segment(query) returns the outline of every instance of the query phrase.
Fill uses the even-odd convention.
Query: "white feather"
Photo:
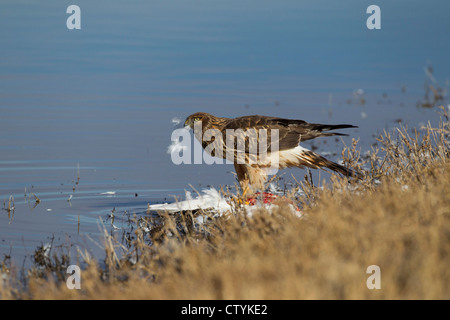
[[[286,167],[288,163],[299,163],[299,155],[310,150],[303,147],[299,145],[293,149],[282,150],[278,153],[272,153],[267,156],[267,163],[271,162],[271,167],[266,169],[266,174],[271,175],[276,174],[278,170]]]
[[[186,200],[172,203],[159,204],[151,205],[148,208],[153,211],[165,211],[172,212],[185,211],[189,211],[201,209],[214,209],[222,213],[226,212],[231,210],[231,206],[227,202],[225,198],[214,188],[202,190],[202,194],[199,194],[198,197],[194,198],[191,196],[190,192],[186,192]]]
[[[187,199],[183,201],[178,201],[173,203],[169,203],[149,205],[148,209],[152,211],[164,211],[172,213],[184,211],[200,210],[198,209],[206,210],[208,209],[216,211],[219,216],[227,212],[230,212],[234,209],[227,199],[220,194],[220,192],[213,188],[208,189],[203,189],[201,194],[194,198],[191,197],[189,192],[186,191]],[[270,211],[273,209],[279,207],[275,204],[266,204],[259,200],[258,200],[255,205],[245,205],[244,207],[248,215],[252,215],[257,209],[264,208]],[[292,212],[298,216],[301,216],[301,212],[296,209],[292,204],[289,204]]]

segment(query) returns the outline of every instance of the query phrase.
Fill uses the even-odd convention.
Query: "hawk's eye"
[[[193,121],[199,121],[200,119],[200,117],[195,117],[194,116]]]

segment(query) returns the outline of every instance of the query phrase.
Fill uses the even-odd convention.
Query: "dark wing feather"
[[[318,124],[307,123],[306,121],[254,115],[255,116],[247,116],[231,119],[225,122],[221,129],[224,135],[227,128],[235,130],[240,129],[244,131],[251,129],[258,131],[260,129],[267,129],[268,143],[269,141],[268,151],[270,151],[270,141],[272,141],[271,132],[270,130],[277,129],[279,134],[279,150],[284,150],[294,148],[302,141],[310,140],[317,137],[330,136],[347,136],[345,134],[334,132],[325,132],[331,130],[347,128],[357,128],[356,126],[345,124],[336,125]],[[248,146],[246,146],[246,152],[248,152]]]

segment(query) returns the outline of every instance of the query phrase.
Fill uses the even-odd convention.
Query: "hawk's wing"
[[[261,132],[260,129],[265,129],[268,143],[267,149],[270,153],[273,131],[274,129],[278,130],[278,149],[283,150],[295,148],[300,142],[322,136],[330,136],[337,135],[346,136],[346,134],[325,131],[343,128],[355,128],[355,126],[345,124],[337,125],[312,124],[302,120],[295,120],[255,115],[253,116],[247,116],[231,119],[228,120],[221,129],[224,138],[227,134],[226,129],[233,129],[236,133],[239,129],[246,134],[246,147],[245,151],[249,152],[248,146],[249,136],[255,136],[259,138]]]

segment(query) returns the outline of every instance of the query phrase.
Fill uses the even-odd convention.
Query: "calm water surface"
[[[14,198],[15,211],[0,210],[0,260],[10,253],[19,265],[41,244],[66,242],[99,253],[91,239],[99,241],[99,223],[106,221],[111,212],[144,214],[148,204],[183,195],[185,189],[234,184],[233,166],[173,165],[167,151],[175,119],[184,120],[191,112],[206,111],[220,116],[231,117],[252,114],[272,115],[328,123],[350,123],[358,126],[344,142],[359,138],[362,149],[368,150],[376,135],[397,126],[399,121],[411,127],[438,122],[439,118],[434,109],[417,108],[417,103],[425,100],[425,81],[448,89],[450,76],[449,1],[378,1],[382,14],[382,29],[369,31],[366,27],[366,9],[371,3],[363,1],[317,1],[313,3],[296,1],[121,1],[31,1],[3,0],[0,7],[0,207],[7,208],[10,199]],[[68,30],[66,7],[76,3],[81,9],[81,30]],[[337,162],[343,144],[332,139],[316,142],[322,152],[339,153],[329,157]],[[433,79],[423,71],[426,66],[433,66]],[[293,170],[288,172],[302,178],[305,171]]]

